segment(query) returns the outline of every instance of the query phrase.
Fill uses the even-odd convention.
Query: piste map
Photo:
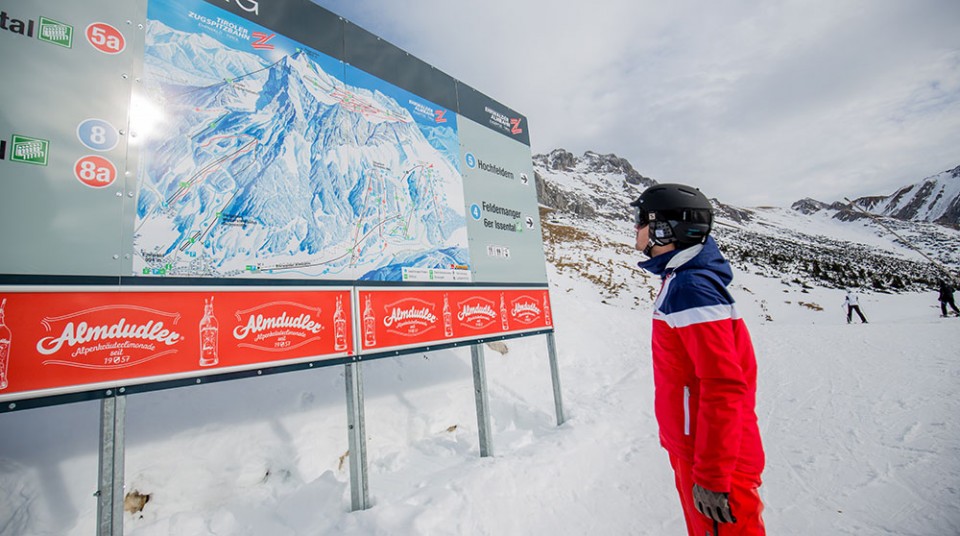
[[[469,260],[456,114],[344,63],[202,1],[149,0],[143,80],[132,101],[131,126],[139,147],[138,186],[133,247],[135,276],[305,278],[400,281],[406,268],[454,270],[469,275]]]

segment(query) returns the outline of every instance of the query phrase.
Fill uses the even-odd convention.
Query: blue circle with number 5
[[[476,160],[475,156],[471,153],[466,153],[465,155],[465,159],[467,166],[471,168],[475,168],[476,166]]]
[[[119,132],[108,122],[101,119],[92,118],[81,122],[77,129],[77,135],[82,144],[95,151],[108,151],[114,148],[117,144],[119,140]]]

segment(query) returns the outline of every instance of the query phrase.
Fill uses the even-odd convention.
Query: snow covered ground
[[[141,513],[124,515],[127,535],[447,535],[654,535],[685,534],[667,457],[658,444],[650,363],[650,283],[638,277],[633,285],[638,299],[603,300],[591,282],[549,267],[566,421],[557,428],[544,336],[509,341],[506,356],[486,349],[494,456],[480,459],[469,350],[452,350],[364,364],[371,509],[351,513],[343,371],[337,367],[130,396],[127,405],[126,487],[151,496]],[[871,323],[846,325],[841,291],[802,287],[738,271],[733,290],[754,337],[759,363],[758,412],[768,459],[762,493],[770,535],[960,534],[960,318],[939,318],[935,293],[896,295],[864,294],[860,304]],[[0,414],[0,535],[95,535],[99,402]]]

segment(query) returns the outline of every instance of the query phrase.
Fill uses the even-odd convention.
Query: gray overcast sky
[[[769,1],[605,0],[580,1],[510,0],[313,0],[319,4],[527,116],[534,155],[562,147],[580,156],[586,149],[626,157],[639,172],[661,182],[686,182],[698,186],[710,196],[742,206],[787,205],[806,196],[832,202],[842,198],[891,193],[898,187],[960,165],[960,0],[773,0]]]

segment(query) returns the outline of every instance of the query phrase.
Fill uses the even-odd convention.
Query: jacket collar
[[[680,250],[672,251],[638,263],[638,266],[660,277],[665,277],[676,271],[691,269],[703,269],[715,274],[724,284],[728,284],[732,279],[732,272],[729,264],[722,256],[713,237],[708,237],[704,243]]]
[[[681,266],[688,262],[703,250],[703,244],[699,244],[694,246],[680,250],[676,250],[668,252],[638,263],[638,266],[659,276],[664,276],[674,271]]]

